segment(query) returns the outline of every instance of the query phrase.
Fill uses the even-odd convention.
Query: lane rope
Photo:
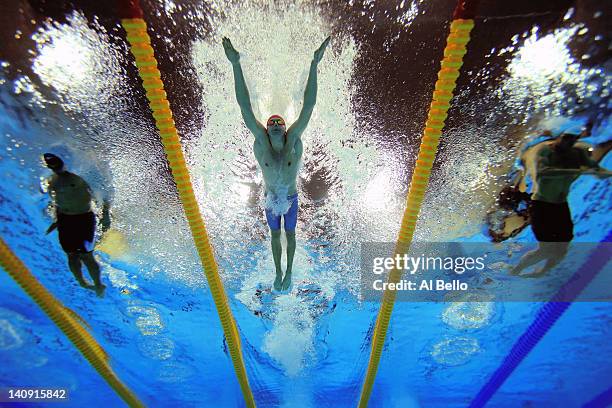
[[[127,34],[127,39],[142,81],[164,149],[195,244],[200,259],[202,264],[224,333],[231,360],[247,406],[255,408],[255,402],[249,383],[243,359],[239,333],[230,309],[228,300],[218,272],[218,268],[194,192],[170,106],[167,97],[147,30],[147,26],[137,0],[132,0],[122,11],[127,18],[122,18],[121,23]]]
[[[419,213],[425,194],[444,125],[457,80],[459,76],[471,31],[474,26],[473,12],[466,9],[471,6],[476,4],[466,5],[467,1],[460,1],[455,11],[443,57],[435,86],[426,124],[410,186],[406,201],[406,206],[393,256],[407,253],[411,244]],[[359,407],[363,408],[367,406],[372,390],[381,357],[390,320],[396,297],[396,292],[391,290],[385,290],[376,323],[372,339],[371,353],[359,401]],[[403,271],[394,268],[389,272],[388,283],[399,283]]]
[[[519,365],[529,354],[569,307],[582,291],[609,262],[612,254],[612,230],[603,241],[595,249],[588,259],[545,305],[539,310],[533,322],[518,339],[501,363],[471,402],[470,408],[482,408],[487,403]],[[602,398],[610,398],[610,394],[603,394]]]
[[[106,352],[83,325],[89,326],[78,314],[66,307],[45,288],[35,277],[24,264],[12,251],[0,236],[0,265],[47,315],[78,349],[86,359],[120,397],[131,407],[145,407],[137,397],[116,375],[109,364],[109,358]]]

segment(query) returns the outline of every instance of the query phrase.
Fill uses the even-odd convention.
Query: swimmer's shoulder
[[[536,156],[542,151],[547,149],[549,150],[553,141],[551,140],[546,140],[539,143],[532,145],[525,149],[521,155],[522,158],[526,158]]]
[[[553,151],[552,146],[552,142],[548,141],[540,144],[534,147],[537,150],[534,150],[535,154],[539,157],[546,157],[550,156]]]
[[[70,172],[65,172],[65,180],[70,183],[73,183],[79,186],[88,187],[90,187],[89,186],[85,179],[78,175]]]

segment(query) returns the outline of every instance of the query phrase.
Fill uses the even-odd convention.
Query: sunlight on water
[[[570,51],[569,44],[574,37],[583,35],[588,31],[581,25],[574,25],[570,27],[558,29],[549,34],[543,35],[539,34],[537,25],[530,32],[523,34],[526,38],[522,45],[518,46],[519,34],[513,38],[514,45],[501,50],[498,55],[515,52],[507,69],[509,76],[498,91],[505,102],[516,109],[521,110],[521,104],[530,103],[525,108],[531,110],[544,108],[555,113],[561,106],[565,107],[574,100],[588,99],[595,97],[610,86],[610,79],[601,68],[586,68],[581,66],[580,60],[588,60],[589,55],[583,55],[577,59]]]
[[[128,307],[127,310],[129,316],[136,318],[135,323],[137,327],[143,335],[147,336],[159,334],[163,329],[164,325],[158,312],[154,307],[133,305]]]
[[[90,22],[81,14],[75,11],[68,18],[67,24],[49,23],[33,36],[38,48],[33,64],[33,69],[45,84],[54,88],[63,100],[63,109],[80,111],[105,110],[108,103],[117,104],[116,98],[127,85],[122,64],[122,58],[117,49],[108,46],[109,39],[103,27],[93,21],[93,28],[89,27]],[[104,77],[104,81],[98,79]]]
[[[166,360],[172,357],[174,353],[174,342],[168,338],[157,336],[147,336],[138,342],[138,346],[143,356],[157,360]]]
[[[21,367],[24,369],[34,369],[46,365],[49,360],[48,350],[41,346],[41,340],[38,336],[40,328],[35,329],[31,321],[21,314],[6,308],[0,307],[0,360],[8,367]]]

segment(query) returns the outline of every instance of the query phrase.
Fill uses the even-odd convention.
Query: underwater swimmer
[[[303,149],[301,137],[309,122],[316,102],[317,92],[317,67],[322,58],[330,40],[329,36],[314,53],[304,94],[303,107],[297,120],[287,129],[285,121],[279,115],[273,115],[267,120],[265,128],[255,117],[252,108],[249,94],[240,63],[240,55],[228,38],[223,38],[224,51],[233,68],[236,98],[241,110],[243,119],[247,127],[255,137],[253,149],[257,161],[262,171],[265,185],[266,201],[266,218],[271,231],[271,244],[276,271],[275,290],[287,290],[291,284],[292,267],[296,244],[295,236],[298,208],[298,198],[296,180]],[[282,248],[280,239],[281,231],[281,218],[284,218],[284,225],[287,241],[287,267],[284,278],[281,269]]]
[[[549,130],[545,130],[538,136],[532,139],[520,150],[520,154],[516,161],[515,168],[509,177],[509,182],[499,193],[494,204],[487,214],[486,221],[488,228],[488,234],[493,242],[502,242],[519,234],[519,233],[530,224],[529,206],[531,202],[530,185],[535,178],[535,160],[541,149],[552,144],[557,139]],[[574,148],[581,150],[594,162],[598,162],[603,159],[612,146],[612,141],[594,146],[588,143],[579,141],[575,143]],[[590,136],[591,124],[589,123],[581,130],[574,131],[574,134],[579,133],[580,138]]]
[[[67,254],[69,267],[80,285],[88,289],[93,289],[99,297],[103,296],[105,288],[100,279],[100,268],[93,255],[94,238],[96,226],[96,217],[92,211],[91,204],[93,194],[87,182],[77,175],[65,170],[64,163],[57,155],[46,153],[42,156],[46,166],[55,173],[48,181],[48,190],[53,200],[56,210],[56,220],[47,230],[47,234],[57,228],[61,247]],[[103,232],[110,228],[110,204],[104,200],[101,223]],[[88,285],[82,275],[81,266],[82,262],[86,266],[95,286]]]
[[[590,158],[586,150],[575,146],[579,138],[591,134],[588,126],[581,134],[565,133],[555,140],[542,143],[536,146],[537,150],[533,154],[533,165],[529,170],[532,174],[533,186],[529,208],[529,215],[532,229],[536,238],[540,242],[537,249],[524,255],[511,274],[518,275],[523,269],[542,261],[547,261],[538,271],[524,276],[533,277],[539,277],[562,261],[566,254],[569,246],[569,242],[573,239],[573,224],[567,198],[572,184],[580,175],[594,175],[601,179],[612,177],[612,172],[599,167],[598,162]]]

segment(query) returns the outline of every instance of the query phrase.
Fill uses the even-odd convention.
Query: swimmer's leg
[[[291,284],[292,268],[293,261],[296,247],[295,230],[291,231],[286,231],[287,245],[287,268],[285,276],[282,282],[282,290],[288,289]]]
[[[546,259],[548,259],[549,255],[540,243],[537,249],[529,252],[524,255],[519,262],[510,272],[511,275],[517,275],[524,269]]]
[[[68,261],[69,268],[75,277],[80,286],[87,288],[91,288],[84,279],[82,275],[81,266],[81,259],[79,254],[73,253],[67,253]]]
[[[88,253],[81,254],[81,259],[86,266],[93,281],[95,285],[95,290],[97,295],[101,297],[103,294],[106,287],[101,283],[100,274],[100,267],[93,255],[93,251]]]
[[[276,272],[276,277],[274,283],[274,288],[277,290],[281,290],[282,284],[281,255],[282,255],[282,245],[280,239],[281,234],[281,230],[279,229],[277,230],[271,230],[271,244],[273,256]]]
[[[539,244],[546,249],[544,249],[547,254],[547,261],[544,266],[537,271],[533,273],[523,276],[528,277],[538,277],[542,276],[561,262],[565,257],[568,251],[569,246],[569,242],[547,242]]]

